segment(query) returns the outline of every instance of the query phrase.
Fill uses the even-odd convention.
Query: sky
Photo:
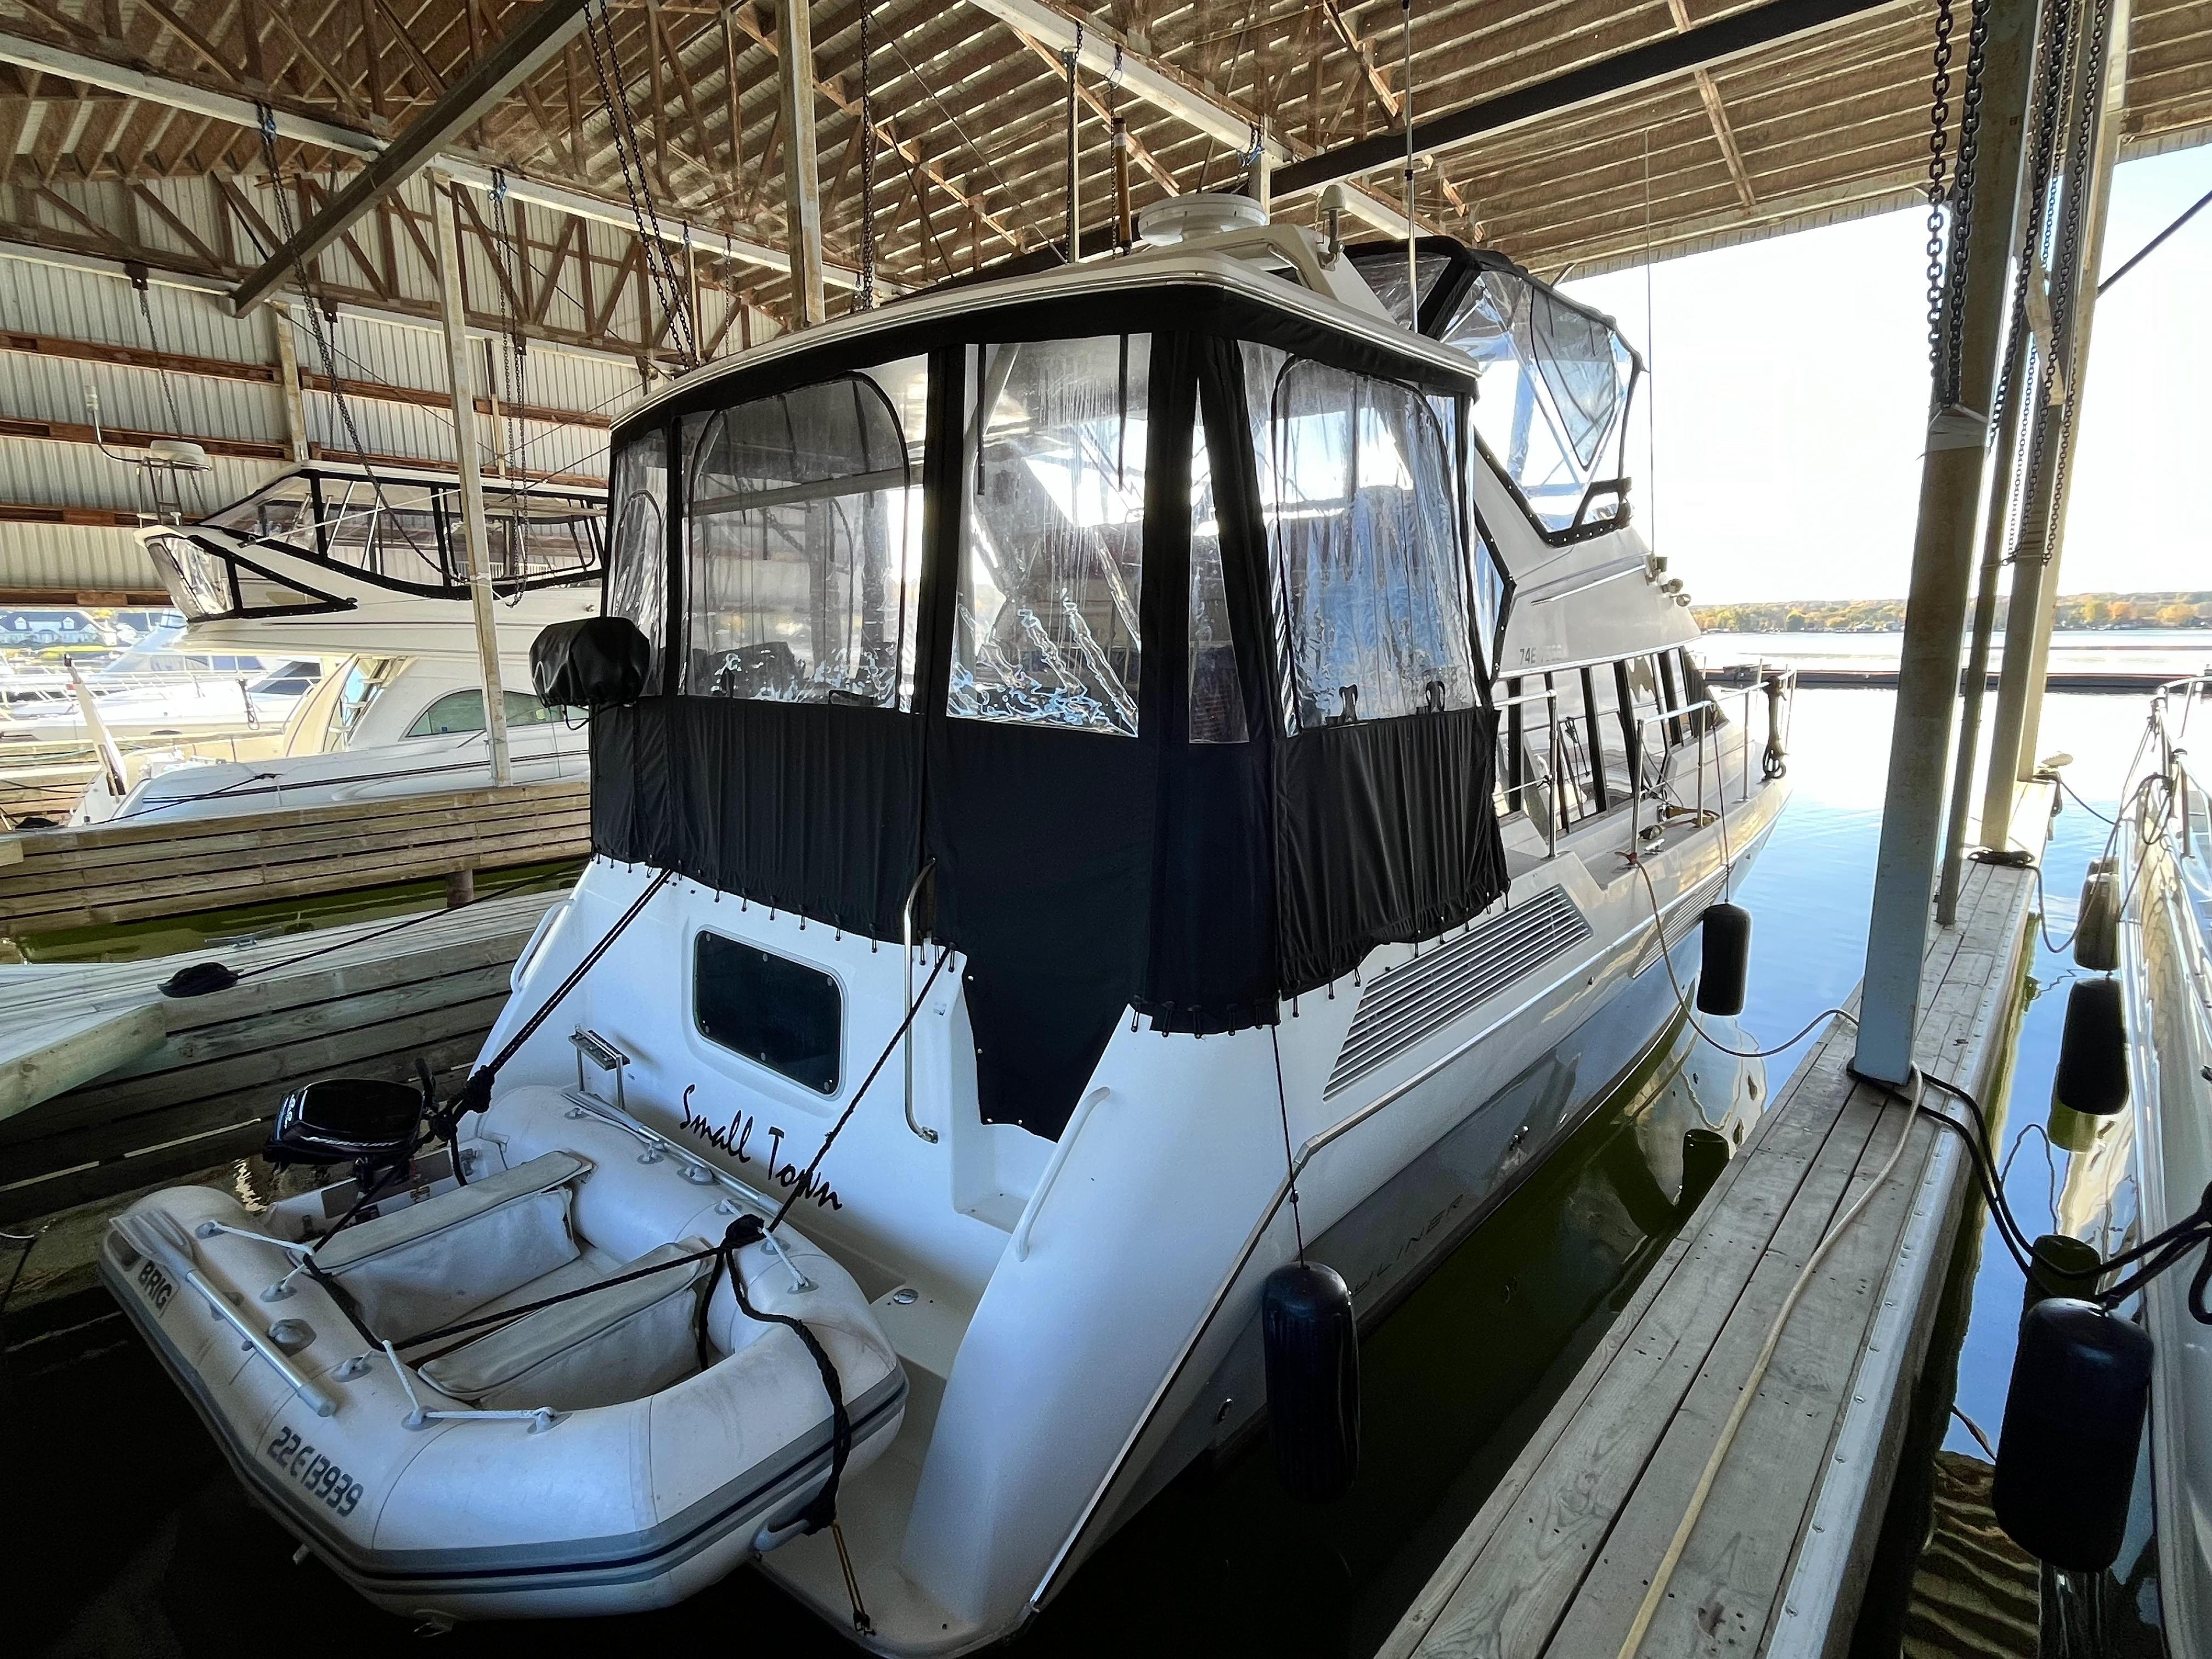
[[[1655,422],[1656,460],[1632,437],[1638,520],[1699,604],[1792,599],[1899,599],[1906,592],[1928,397],[1924,211],[1908,210],[1566,283],[1568,292],[1612,313],[1652,366],[1644,416]],[[2196,508],[2212,447],[2212,208],[2207,208],[2102,299],[2095,314],[2060,592],[2212,588],[2212,538]],[[2212,187],[2212,146],[2121,164],[2115,177],[2104,253],[2110,271]]]

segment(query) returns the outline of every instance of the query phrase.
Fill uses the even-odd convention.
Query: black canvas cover
[[[898,939],[905,896],[918,869],[918,787],[915,723],[910,715],[890,710],[679,696],[657,696],[594,714],[592,738],[594,848],[617,860],[667,868],[726,892],[881,939]]]
[[[1310,730],[1279,744],[1275,785],[1279,928],[1277,964],[1283,995],[1298,994],[1347,973],[1381,943],[1424,940],[1474,917],[1506,889],[1509,875],[1492,801],[1498,715],[1494,709],[1479,708]]]
[[[541,630],[531,646],[532,683],[540,701],[550,707],[597,709],[633,702],[643,693],[652,659],[652,644],[632,621],[621,616],[603,616],[555,623]]]
[[[927,866],[918,921],[932,939],[962,952],[981,1117],[1057,1137],[1117,1026],[1133,1009],[1161,1029],[1206,1034],[1273,1023],[1284,1000],[1348,973],[1379,943],[1429,939],[1482,911],[1507,884],[1492,798],[1498,716],[1483,708],[1350,723],[1286,737],[1273,658],[1275,624],[1235,338],[1262,337],[1374,373],[1391,367],[1382,349],[1306,320],[1217,294],[1147,295],[1142,319],[1131,295],[969,317],[688,388],[673,410],[735,399],[923,347],[933,357],[928,490],[911,710],[664,694],[599,712],[593,717],[593,832],[598,850],[887,941],[899,939],[906,896]],[[960,434],[967,424],[962,351],[942,338],[957,327],[975,339],[1084,337],[1109,327],[1109,318],[1153,330],[1141,611],[1144,666],[1135,736],[946,714],[959,540]],[[1188,741],[1190,433],[1202,403],[1243,718],[1243,740]],[[674,639],[684,628],[681,500],[669,527]],[[1399,366],[1438,394],[1453,388],[1431,364]]]

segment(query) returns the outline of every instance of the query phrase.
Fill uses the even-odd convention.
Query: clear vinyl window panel
[[[682,688],[688,695],[861,707],[910,708],[923,516],[922,461],[927,436],[927,359],[919,355],[686,420],[687,653]]]
[[[1479,671],[1472,642],[1449,420],[1452,410],[1397,384],[1288,356],[1277,349],[1246,343],[1243,350],[1285,686],[1286,729],[1292,732],[1328,725],[1472,707],[1479,698]]]
[[[1237,665],[1224,571],[1221,536],[1204,424],[1194,423],[1191,464],[1188,671],[1188,740],[1194,744],[1237,744],[1249,741],[1248,723]]]
[[[1602,321],[1509,271],[1481,271],[1443,328],[1442,338],[1473,357],[1483,372],[1474,420],[1486,449],[1520,490],[1539,522],[1553,532],[1574,525],[1592,483],[1617,473],[1621,465],[1619,441],[1637,367],[1626,342]],[[1620,513],[1621,496],[1600,490],[1592,501],[1588,516],[1601,520]]]
[[[625,444],[615,461],[610,494],[610,517],[612,528],[607,579],[606,614],[631,620],[647,641],[652,653],[646,684],[659,690],[665,627],[669,569],[665,529],[668,489],[667,433],[659,428],[642,433]]]
[[[1150,342],[1148,335],[984,345],[965,354],[970,425],[963,454],[965,501],[947,708],[951,715],[1134,737],[1142,659],[1139,616],[1143,544]]]

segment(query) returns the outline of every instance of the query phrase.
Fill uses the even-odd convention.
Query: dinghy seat
[[[441,1327],[575,1260],[580,1253],[570,1218],[574,1186],[593,1168],[590,1160],[573,1152],[557,1150],[425,1200],[349,1227],[326,1241],[313,1252],[317,1267],[353,1297],[362,1319],[380,1336],[396,1340]]]
[[[700,1287],[714,1269],[711,1256],[677,1267],[664,1265],[709,1250],[708,1241],[695,1239],[667,1243],[617,1267],[593,1283],[659,1267],[641,1279],[541,1309],[420,1366],[420,1375],[443,1393],[479,1408],[579,1410],[642,1398],[678,1382],[698,1368],[695,1328]]]

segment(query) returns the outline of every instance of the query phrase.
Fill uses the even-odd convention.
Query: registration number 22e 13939
[[[282,1428],[265,1449],[278,1468],[299,1483],[309,1494],[320,1499],[340,1516],[350,1516],[365,1492],[362,1484],[350,1479],[343,1469],[292,1429]]]

